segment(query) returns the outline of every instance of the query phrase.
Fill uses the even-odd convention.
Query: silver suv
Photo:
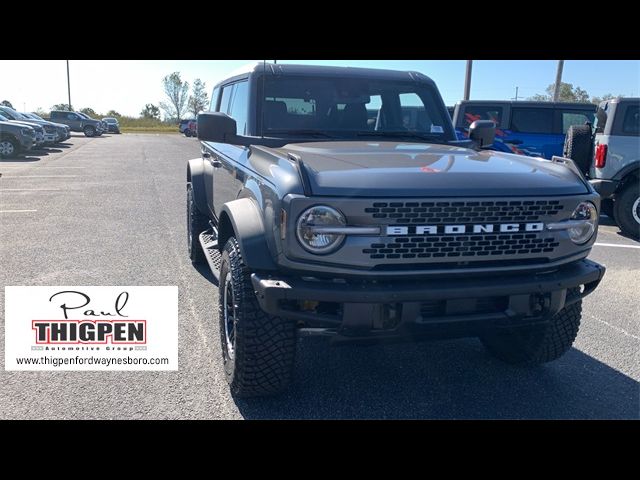
[[[589,178],[592,185],[602,198],[602,211],[615,220],[623,233],[635,238],[640,238],[640,98],[618,98],[601,102],[598,108],[593,126],[573,126],[568,133],[565,144],[564,155],[574,160]]]

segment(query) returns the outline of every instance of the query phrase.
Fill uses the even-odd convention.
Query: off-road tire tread
[[[590,125],[573,125],[568,130],[565,138],[565,142],[563,148],[563,156],[572,159],[583,173],[588,174],[591,164],[592,142],[592,134]]]
[[[227,242],[224,248],[220,276],[220,293],[219,308],[221,335],[224,350],[223,288],[227,273],[227,268],[232,277],[232,283],[236,303],[239,307],[238,316],[239,320],[236,326],[235,364],[232,377],[228,376],[232,394],[241,397],[249,397],[273,395],[282,392],[290,382],[295,361],[297,339],[295,323],[291,320],[267,314],[260,307],[250,280],[251,272],[244,264],[237,240],[232,236]]]
[[[582,299],[567,306],[555,315],[546,326],[527,330],[516,330],[492,334],[481,337],[481,341],[490,353],[501,360],[511,364],[532,365],[550,362],[559,358],[570,349],[578,334],[581,319],[582,305]],[[578,289],[572,289],[567,292],[567,299],[578,294]]]

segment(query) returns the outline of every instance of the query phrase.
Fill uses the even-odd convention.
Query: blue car
[[[492,149],[500,151],[551,159],[553,155],[561,157],[566,133],[571,125],[583,125],[588,122],[593,123],[597,106],[589,103],[572,103],[513,101],[481,101],[472,100],[458,102],[455,107],[453,121],[459,139],[467,138],[469,125],[476,120],[493,120],[496,124],[496,136]]]

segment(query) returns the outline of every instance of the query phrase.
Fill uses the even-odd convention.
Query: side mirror
[[[469,126],[469,138],[477,144],[479,148],[488,148],[494,143],[495,135],[495,125],[493,121],[487,120],[476,120]]]
[[[199,140],[220,143],[232,143],[237,135],[237,130],[236,121],[225,113],[217,112],[198,113],[197,120],[197,135]]]

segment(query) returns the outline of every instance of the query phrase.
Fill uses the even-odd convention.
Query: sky
[[[146,103],[158,104],[164,100],[161,81],[164,76],[175,71],[180,72],[183,79],[192,83],[197,77],[205,82],[209,93],[214,85],[234,70],[255,60],[70,60],[71,103],[76,110],[89,107],[102,114],[112,109],[124,115],[138,116]],[[0,60],[0,100],[9,100],[17,110],[34,111],[40,108],[47,113],[54,104],[67,102],[67,85],[66,64],[65,60]],[[514,99],[517,86],[519,99],[525,99],[537,93],[544,93],[547,86],[555,81],[557,60],[480,60],[473,63],[471,99]],[[593,96],[601,96],[608,93],[640,97],[640,60],[566,60],[564,66],[563,81],[579,86]],[[419,71],[432,78],[436,83],[447,105],[454,105],[463,95],[466,60],[278,60],[278,63],[291,63],[382,68]]]

